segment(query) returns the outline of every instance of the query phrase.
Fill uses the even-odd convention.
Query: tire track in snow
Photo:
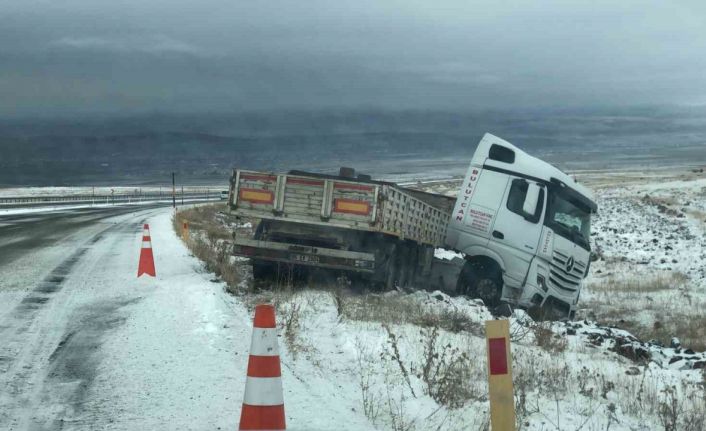
[[[84,409],[89,389],[97,373],[97,369],[101,359],[97,353],[107,332],[123,324],[127,317],[119,312],[124,307],[139,302],[141,297],[123,300],[99,302],[78,310],[75,315],[80,317],[79,323],[70,327],[48,359],[48,374],[41,386],[43,390],[50,387],[41,397],[40,403],[55,407],[43,414],[46,419],[37,421],[30,426],[30,430],[60,430],[90,424],[91,412]]]
[[[62,339],[49,357],[47,367],[48,371],[39,391],[45,393],[41,398],[40,403],[55,407],[42,418],[32,418],[32,424],[26,428],[37,431],[90,428],[94,420],[94,412],[86,409],[88,393],[95,378],[101,359],[98,353],[104,337],[111,330],[115,329],[124,323],[127,317],[121,312],[122,308],[139,302],[142,297],[122,298],[94,302],[78,309],[72,314],[70,321],[75,322],[68,327]],[[115,236],[115,243],[133,238],[136,234],[141,235],[147,216],[135,223],[123,226],[126,236]],[[111,260],[120,247],[116,244],[111,247],[112,252],[98,260]]]
[[[80,248],[73,254],[52,270],[48,276],[33,289],[31,293],[18,304],[3,324],[0,334],[0,340],[3,340],[3,344],[0,348],[0,373],[6,376],[13,374],[13,365],[21,355],[21,351],[26,344],[25,333],[30,329],[37,315],[56,292],[60,291],[66,278],[82,256],[86,253],[89,247],[85,246]]]
[[[130,225],[121,224],[111,226],[94,235],[88,242],[54,268],[10,314],[10,318],[0,325],[0,340],[5,340],[0,349],[0,373],[8,373],[13,358],[17,356],[17,352],[6,351],[13,348],[13,343],[7,341],[9,331],[15,329],[15,335],[10,337],[17,338],[26,332],[31,326],[35,317],[54,294],[61,290],[64,282],[78,262],[91,247],[112,231],[126,230],[131,232],[137,229]],[[154,210],[135,224],[141,228],[149,215],[154,214]]]
[[[11,429],[61,429],[64,422],[54,420],[35,422],[29,415],[65,416],[65,409],[59,407],[65,397],[72,411],[80,402],[95,374],[95,362],[87,360],[100,344],[100,334],[124,322],[124,318],[115,315],[118,309],[130,303],[125,301],[98,303],[88,307],[83,307],[73,313],[78,318],[66,334],[58,334],[62,329],[51,327],[53,316],[49,315],[38,318],[49,304],[53,304],[51,313],[57,310],[59,314],[66,315],[71,310],[63,306],[72,292],[62,296],[62,301],[56,304],[52,300],[62,291],[65,283],[81,260],[91,248],[109,233],[116,240],[129,237],[140,231],[146,218],[157,211],[141,214],[141,221],[127,220],[106,228],[94,235],[72,254],[53,269],[8,315],[0,328],[0,428],[6,425]],[[45,379],[51,383],[64,383],[59,399],[40,394]],[[31,410],[48,401],[51,403],[45,409]],[[61,322],[64,316],[55,316]],[[11,415],[21,412],[20,417]]]

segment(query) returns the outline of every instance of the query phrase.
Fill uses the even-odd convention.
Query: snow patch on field
[[[134,318],[121,328],[106,347],[114,360],[103,363],[107,382],[135,382],[125,388],[96,388],[96,396],[109,390],[120,391],[119,403],[111,407],[119,428],[159,428],[164,424],[179,424],[186,429],[235,427],[237,423],[244,384],[253,306],[258,299],[272,301],[277,305],[286,414],[289,430],[428,430],[484,429],[488,420],[487,382],[483,322],[493,317],[480,302],[433,292],[351,295],[338,291],[309,290],[230,296],[223,290],[177,240],[167,213],[151,221],[158,277],[139,281],[143,299],[132,306]],[[574,429],[653,430],[666,421],[665,408],[673,402],[682,410],[675,429],[683,429],[687,420],[701,421],[705,410],[702,371],[687,369],[703,357],[682,348],[660,348],[638,342],[629,333],[586,322],[542,324],[534,322],[520,311],[511,318],[517,411],[525,430]],[[689,261],[704,232],[691,218],[665,213],[649,201],[613,199],[614,190],[598,194],[602,211],[596,224],[595,244],[602,244],[603,261],[595,262],[592,282],[598,282],[607,271],[635,274],[635,269],[644,267],[657,274],[676,269],[702,285],[698,265]],[[584,300],[602,294],[588,288]],[[678,262],[661,262],[665,251]],[[108,362],[125,364],[111,371]],[[656,253],[648,263],[639,262]],[[678,251],[665,250],[666,243]]]
[[[461,258],[462,260],[465,256],[461,253],[453,252],[453,251],[441,248],[436,248],[438,249],[435,249],[434,257],[444,260],[452,260],[456,258]]]
[[[659,178],[646,179],[642,177],[635,178],[626,183],[619,181],[613,185],[602,185],[596,193],[599,210],[592,227],[592,246],[599,259],[594,262],[581,297],[579,315],[630,329],[645,339],[656,338],[658,342],[668,344],[671,337],[679,337],[686,346],[702,350],[706,348],[706,317],[703,311],[706,306],[706,179],[694,174],[681,179]]]
[[[297,380],[313,382],[320,394],[328,392],[333,401],[366,416],[375,429],[443,430],[482,429],[488,421],[487,381],[483,324],[492,317],[482,303],[459,297],[450,297],[440,292],[388,293],[379,300],[310,290],[275,295],[283,343],[283,363]],[[673,386],[678,387],[681,408],[698,419],[703,395],[701,371],[680,371],[651,360],[636,362],[617,351],[621,337],[630,338],[628,333],[618,330],[606,335],[605,328],[577,323],[535,324],[521,311],[511,318],[516,397],[523,430],[579,429],[652,430],[661,422],[655,411],[665,399],[663,391]],[[310,429],[367,429],[342,423],[327,423],[316,413]],[[286,403],[307,408],[299,394],[287,392]],[[449,326],[450,312],[455,313],[462,331]],[[409,314],[420,310],[428,316],[412,323]],[[377,315],[373,307],[383,307],[377,313],[390,318],[382,320],[365,317]],[[285,389],[293,381],[290,376],[284,379]]]
[[[243,395],[252,328],[252,310],[237,298],[225,293],[224,285],[203,269],[202,263],[192,256],[172,230],[171,211],[165,210],[159,216],[149,219],[157,277],[121,277],[115,289],[124,289],[140,299],[123,308],[126,320],[107,337],[101,347],[101,360],[95,382],[91,387],[86,408],[96,416],[95,426],[113,429],[234,429],[238,424]],[[296,360],[289,356],[285,347],[282,357],[288,429],[301,431],[342,429],[359,430],[374,429],[357,407],[355,391],[339,383],[337,374],[327,374],[300,356]],[[349,341],[346,334],[337,338],[325,313],[317,322],[326,332],[327,347],[323,350],[344,348]],[[135,270],[141,231],[136,231],[133,242]]]

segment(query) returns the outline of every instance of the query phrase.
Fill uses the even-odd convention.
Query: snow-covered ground
[[[320,291],[303,291],[297,293],[276,295],[282,332],[285,389],[294,379],[307,381],[359,416],[358,420],[380,430],[434,430],[486,429],[488,418],[487,382],[483,322],[492,318],[483,304],[463,298],[451,298],[440,292],[390,293],[379,299],[348,297]],[[603,338],[604,329],[580,323],[548,326],[531,323],[521,311],[511,318],[513,338],[513,368],[517,409],[522,430],[570,429],[654,430],[659,428],[661,421],[669,419],[659,411],[673,398],[681,413],[679,428],[688,421],[704,425],[703,376],[699,370],[681,371],[650,361],[636,362],[618,353],[614,335],[630,337],[620,330]],[[358,425],[321,421],[307,429],[367,429]],[[303,407],[308,404],[296,393],[288,390],[284,400]]]
[[[530,430],[601,430],[706,429],[705,353],[691,350],[705,339],[698,319],[704,320],[704,237],[703,212],[704,180],[700,173],[686,173],[682,178],[646,177],[638,173],[595,175],[585,181],[595,187],[600,210],[594,224],[593,246],[600,252],[582,296],[582,318],[591,319],[565,323],[534,323],[520,310],[511,317],[513,343],[515,394],[520,428]],[[383,430],[486,429],[488,410],[483,322],[492,318],[485,306],[475,301],[438,292],[393,293],[361,295],[347,294],[338,287],[321,290],[299,290],[255,295],[247,292],[245,279],[238,298],[251,305],[259,299],[278,304],[285,368],[303,379],[313,374],[319,390],[329,389],[354,412],[364,415],[371,427]],[[433,184],[433,191],[453,194],[453,182]],[[677,322],[697,322],[695,327],[677,326]],[[439,250],[437,255],[453,259],[454,254]],[[642,329],[639,339],[622,327],[632,330]],[[334,429],[363,429],[340,424]],[[660,339],[646,343],[648,334]]]
[[[253,316],[242,300],[225,293],[224,284],[215,279],[176,237],[172,227],[172,209],[141,210],[88,227],[57,246],[41,249],[14,262],[12,268],[4,267],[0,291],[0,429],[84,430],[185,429],[193,430],[236,429],[242,401]],[[287,418],[290,430],[374,429],[355,406],[357,399],[344,400],[333,376],[320,374],[319,370],[303,362],[301,368],[285,353],[283,357]],[[142,222],[150,224],[157,278],[135,278],[141,242]],[[346,346],[346,338],[336,338],[330,345]],[[331,382],[327,385],[316,384],[324,380]]]
[[[2,267],[0,290],[0,429],[180,429],[201,430],[236,429],[243,395],[254,304],[269,300],[277,305],[286,416],[289,430],[436,430],[487,429],[488,411],[484,321],[493,317],[479,301],[434,292],[355,294],[340,285],[253,293],[246,277],[235,295],[190,252],[173,231],[171,208],[136,211],[90,226],[73,237]],[[663,348],[641,343],[625,331],[583,321],[547,324],[534,322],[518,310],[510,319],[516,402],[520,428],[527,430],[704,430],[706,413],[705,375],[694,367],[704,356],[681,347]],[[596,187],[601,210],[594,226],[594,242],[603,257],[593,264],[593,273],[582,298],[585,313],[599,321],[624,311],[614,322],[637,316],[639,322],[653,328],[658,312],[686,303],[684,320],[703,317],[704,264],[703,179],[696,174],[685,181],[622,181]],[[150,223],[157,278],[135,278],[143,222]],[[646,278],[650,282],[636,287],[620,281]]]
[[[593,174],[584,179],[589,185],[594,184],[599,210],[592,227],[592,242],[599,259],[593,263],[580,303],[582,316],[627,328],[644,338],[656,338],[668,344],[672,336],[679,337],[686,346],[705,350],[706,345],[706,175],[702,172],[684,171],[656,176],[638,175],[603,175]]]

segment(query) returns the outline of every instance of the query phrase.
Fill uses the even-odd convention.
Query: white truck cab
[[[590,262],[590,216],[598,209],[591,192],[554,166],[531,156],[504,140],[490,134],[485,134],[475,152],[459,193],[447,231],[446,247],[464,254],[466,261],[457,283],[457,293],[481,298],[489,307],[504,302],[529,309],[551,312],[552,317],[573,317],[580,293],[582,281],[588,273]]]

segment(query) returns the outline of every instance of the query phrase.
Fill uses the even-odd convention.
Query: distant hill
[[[0,185],[61,185],[168,184],[172,172],[176,172],[182,183],[224,183],[232,167],[272,170],[305,169],[333,172],[341,165],[350,165],[379,176],[415,168],[413,162],[431,159],[451,159],[466,164],[479,138],[487,131],[497,134],[535,154],[560,164],[611,159],[616,154],[636,157],[643,153],[652,158],[693,160],[693,152],[703,148],[706,141],[706,117],[689,112],[675,112],[653,109],[624,112],[452,113],[415,111],[287,112],[204,115],[146,115],[133,117],[56,120],[32,120],[0,121]]]

